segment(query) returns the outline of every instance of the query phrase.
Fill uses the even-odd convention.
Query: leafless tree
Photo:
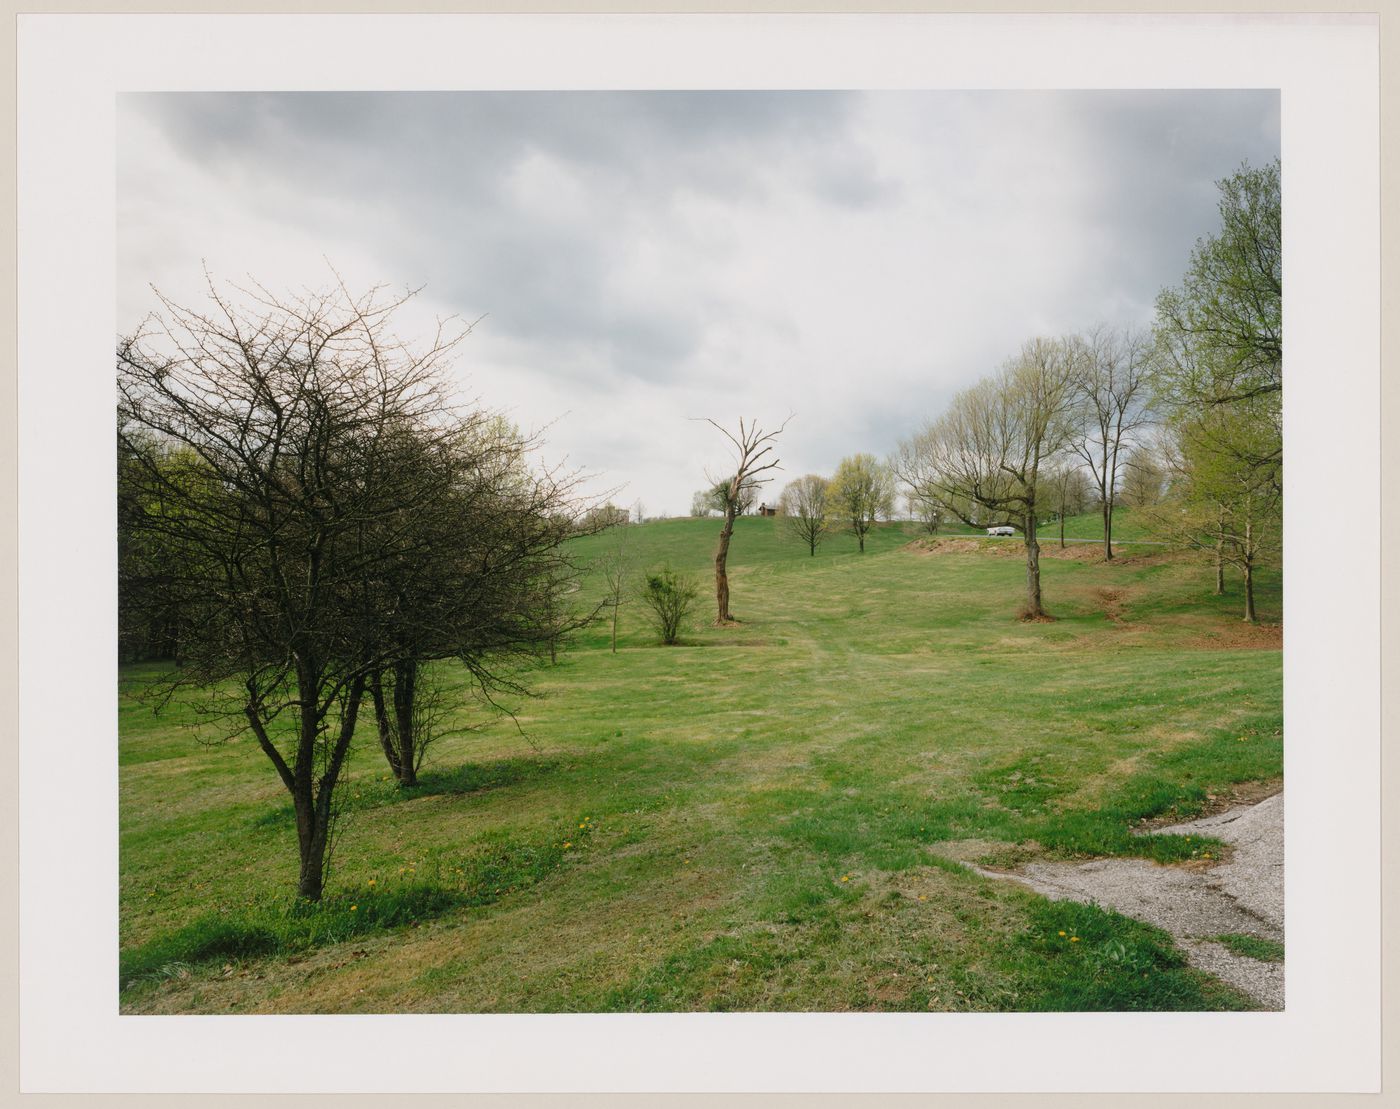
[[[1167,474],[1157,451],[1149,443],[1140,443],[1127,453],[1123,462],[1120,497],[1121,503],[1134,508],[1144,508],[1153,506],[1161,501],[1166,491]]]
[[[1077,514],[1087,497],[1089,482],[1083,468],[1067,461],[1053,466],[1044,479],[1047,495],[1047,504],[1054,508],[1059,526],[1059,544],[1062,549],[1066,546],[1065,535],[1065,524],[1067,516]]]
[[[737,434],[708,417],[704,420],[718,430],[732,446],[734,470],[723,480],[711,478],[714,485],[724,488],[724,520],[716,553],[714,557],[717,607],[716,623],[720,625],[736,622],[730,610],[730,593],[727,572],[727,558],[735,520],[747,498],[751,501],[755,488],[771,479],[763,475],[779,467],[779,459],[772,454],[776,440],[791,419],[791,415],[774,431],[764,431],[755,419],[747,423],[740,417]]]
[[[1011,520],[1024,534],[1027,565],[1027,599],[1022,613],[1027,619],[1044,616],[1041,594],[1037,521],[1045,506],[1042,471],[1063,455],[1071,435],[1075,353],[1068,343],[1055,339],[1033,339],[996,374],[955,396],[946,412],[897,448],[895,467],[900,479],[919,495],[934,498],[970,526],[980,526],[974,508]]]
[[[479,420],[454,408],[443,386],[447,358],[470,329],[445,323],[425,345],[411,349],[390,331],[392,314],[411,296],[353,295],[344,288],[280,299],[258,285],[224,294],[210,281],[203,312],[163,300],[163,310],[117,347],[121,523],[135,541],[173,553],[160,588],[182,614],[182,666],[171,682],[209,690],[209,708],[234,731],[250,731],[292,799],[298,833],[298,895],[317,901],[323,889],[338,784],[350,753],[363,698],[370,692],[399,726],[416,726],[407,667],[448,655],[462,659],[485,692],[519,687],[501,665],[559,634],[549,606],[564,586],[565,566],[550,546],[573,530],[567,482],[547,477],[532,489],[518,474],[483,483],[480,465],[469,464],[462,444],[478,442]],[[537,529],[509,548],[444,550],[443,535],[463,539],[468,507],[485,487],[494,489],[509,518]],[[142,619],[141,600],[153,596],[138,560],[123,567],[124,621]],[[419,753],[399,751],[412,768]]]
[[[827,533],[829,524],[828,505],[829,482],[819,475],[808,474],[789,483],[780,494],[780,505],[788,531],[799,540],[809,546],[809,554],[814,557],[817,548]]]
[[[928,535],[936,535],[947,511],[937,497],[928,497],[910,489],[906,494],[906,503],[910,517],[917,522]]]
[[[600,566],[606,585],[604,606],[611,609],[611,651],[615,654],[617,650],[617,638],[620,607],[627,603],[630,579],[633,571],[633,559],[627,543],[629,529],[621,528],[616,531],[613,544],[600,560]]]
[[[1071,439],[1071,446],[1088,467],[1088,471],[1098,491],[1103,521],[1103,547],[1105,560],[1113,559],[1112,522],[1123,461],[1141,429],[1149,423],[1148,398],[1153,349],[1151,337],[1141,332],[1117,330],[1101,325],[1073,344],[1079,368],[1077,387],[1079,403],[1080,433]]]
[[[394,520],[396,535],[385,542],[404,545],[399,562],[380,568],[365,590],[376,602],[375,653],[388,663],[371,671],[369,683],[386,758],[400,785],[415,786],[427,734],[416,725],[432,716],[415,712],[425,663],[455,658],[467,668],[475,694],[489,707],[498,707],[496,695],[522,696],[528,691],[517,675],[547,655],[553,661],[559,644],[593,614],[572,611],[562,598],[576,587],[577,572],[565,540],[602,525],[600,517],[577,496],[578,474],[531,463],[538,443],[495,414],[472,412],[439,413],[433,426],[410,428],[396,464],[386,469],[382,480],[400,488],[432,489],[430,510]]]

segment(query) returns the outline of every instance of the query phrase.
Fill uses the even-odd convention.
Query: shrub
[[[642,591],[642,600],[651,611],[653,624],[666,645],[677,643],[680,628],[699,594],[698,586],[689,578],[675,573],[668,566],[647,573]]]

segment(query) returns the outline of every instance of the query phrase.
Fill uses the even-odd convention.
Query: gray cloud
[[[1069,331],[1099,321],[1146,324],[1157,290],[1178,280],[1195,239],[1216,226],[1216,179],[1279,152],[1279,98],[1272,90],[1045,92],[160,93],[123,96],[118,176],[121,308],[134,312],[146,281],[172,282],[207,259],[216,273],[245,266],[269,286],[324,283],[324,257],[395,283],[425,284],[433,306],[469,319],[489,314],[465,351],[475,389],[536,425],[569,410],[557,429],[563,447],[582,464],[618,471],[654,509],[685,510],[695,456],[721,452],[694,426],[664,430],[692,415],[796,409],[791,450],[818,470],[859,449],[883,453],[956,390],[994,367],[1032,333]]]

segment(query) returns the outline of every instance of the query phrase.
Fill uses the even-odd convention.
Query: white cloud
[[[535,429],[548,424],[550,448],[654,511],[685,512],[692,491],[726,460],[720,435],[692,418],[794,420],[784,437],[785,479],[809,470],[830,471],[844,453],[883,453],[956,391],[990,370],[1034,333],[1068,331],[1101,320],[1147,323],[1156,290],[1178,278],[1194,239],[1214,226],[1215,178],[1277,153],[1277,98],[1267,93],[581,94],[166,94],[123,98],[119,168],[119,320],[131,327],[151,304],[148,282],[183,300],[198,295],[201,259],[221,279],[251,274],[273,290],[327,284],[329,259],[350,284],[428,285],[401,320],[404,333],[422,332],[436,315],[486,316],[458,358],[466,392]]]

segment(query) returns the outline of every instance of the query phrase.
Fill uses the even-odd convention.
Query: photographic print
[[[122,93],[117,99],[117,526],[119,621],[120,1010],[123,1014],[1210,1011],[1284,1008],[1283,837],[1282,281],[1280,95],[1267,88],[1162,90],[229,92]]]

